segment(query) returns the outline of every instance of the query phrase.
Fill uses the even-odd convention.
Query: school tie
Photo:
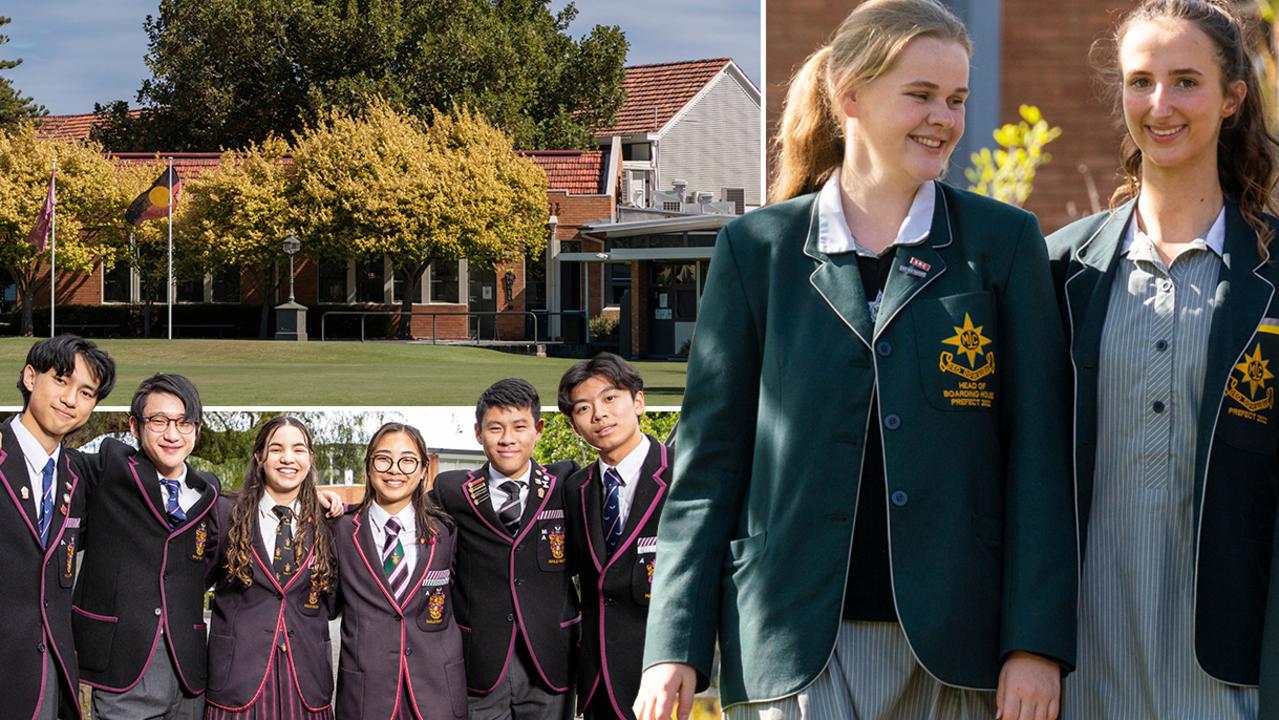
[[[39,519],[39,528],[42,545],[47,546],[48,538],[48,531],[51,523],[53,506],[55,461],[50,457],[44,467],[42,473],[42,489],[41,511]]]
[[[624,484],[620,475],[615,468],[609,468],[604,472],[605,492],[602,516],[607,554],[610,558],[616,550],[622,538],[624,527],[621,519],[620,502],[620,495],[621,489]]]
[[[175,480],[160,478],[160,482],[167,490],[168,496],[166,510],[171,528],[175,527],[187,521],[186,513],[181,508],[178,501],[179,497],[179,482]]]
[[[286,584],[296,569],[293,564],[295,555],[291,525],[294,517],[292,509],[288,506],[276,505],[272,510],[278,521],[273,559],[273,571],[281,585]]]
[[[513,537],[519,530],[522,511],[520,505],[520,499],[519,495],[520,487],[519,483],[511,480],[506,480],[497,487],[507,494],[507,499],[498,512],[498,517]]]
[[[385,527],[386,538],[382,552],[383,570],[393,595],[398,602],[404,590],[408,585],[409,573],[404,561],[404,550],[399,538],[402,527],[399,521],[392,517],[387,520]]]

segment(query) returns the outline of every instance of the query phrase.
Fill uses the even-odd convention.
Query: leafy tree
[[[182,233],[192,241],[205,268],[236,266],[250,270],[263,300],[259,335],[266,338],[270,312],[275,292],[281,281],[274,271],[278,263],[287,262],[281,243],[296,225],[289,196],[289,169],[281,159],[290,152],[287,143],[273,135],[260,145],[253,144],[243,153],[225,152],[218,167],[203,174],[189,183],[189,198],[183,211]]]
[[[540,252],[544,248],[545,175],[534,163],[513,153],[511,140],[477,114],[464,108],[451,113],[436,113],[430,129],[416,119],[397,112],[384,101],[374,100],[363,114],[354,117],[335,112],[298,137],[294,154],[297,211],[302,219],[304,241],[322,256],[341,258],[355,256],[370,260],[387,257],[397,275],[407,280],[401,299],[401,335],[408,336],[412,299],[418,295],[422,275],[433,261],[466,258],[478,268]]]
[[[45,115],[48,111],[42,106],[34,103],[32,99],[21,95],[7,78],[0,78],[0,130],[15,130],[21,121]],[[22,59],[15,60],[0,60],[0,71],[12,69],[21,64]],[[0,28],[10,23],[12,18],[0,16]],[[0,46],[9,40],[7,36],[0,34]]]
[[[123,214],[127,201],[121,204],[115,168],[95,143],[77,144],[39,139],[31,125],[24,124],[12,133],[0,133],[0,265],[10,272],[17,285],[22,306],[21,333],[31,335],[33,294],[39,274],[49,261],[50,247],[39,253],[26,239],[45,201],[53,161],[57,159],[57,265],[59,272],[89,272],[100,259],[111,263],[119,254],[127,239]]]
[[[622,100],[621,82],[627,45],[620,28],[597,26],[577,41],[567,31],[577,12],[572,5],[552,14],[549,0],[438,0],[207,0],[201,3],[161,0],[158,15],[146,19],[152,77],[144,81],[136,96],[145,111],[132,116],[123,100],[94,106],[102,121],[94,136],[113,150],[205,150],[216,147],[241,148],[274,134],[283,137],[321,120],[331,110],[356,111],[370,95],[378,95],[397,108],[429,121],[434,111],[466,103],[514,136],[519,147],[589,147],[594,129],[609,124]]]
[[[560,413],[552,413],[544,416],[546,421],[541,439],[535,447],[533,457],[540,464],[566,460],[574,460],[583,465],[593,462],[598,456],[594,449],[585,443],[574,431],[568,417]],[[647,412],[641,418],[641,430],[646,433],[660,440],[665,441],[674,427],[679,417],[679,412]]]

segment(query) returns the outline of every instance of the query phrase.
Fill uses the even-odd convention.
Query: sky
[[[148,45],[143,26],[145,15],[157,13],[159,0],[5,0],[0,13],[13,19],[2,31],[11,39],[0,47],[0,60],[23,59],[22,65],[4,73],[23,96],[32,97],[54,114],[92,113],[94,103],[123,99],[135,104],[138,87],[149,74],[143,59]],[[596,24],[620,25],[631,44],[627,65],[730,56],[758,86],[761,80],[759,4],[744,0],[578,0],[579,16],[568,31],[576,38],[586,34]],[[568,0],[551,0],[551,8],[557,11],[568,4]]]

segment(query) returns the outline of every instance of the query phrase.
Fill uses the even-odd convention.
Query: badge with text
[[[993,342],[983,334],[984,325],[974,325],[969,313],[965,313],[963,326],[953,326],[955,335],[941,340],[941,344],[951,346],[954,350],[943,350],[939,357],[939,371],[960,377],[957,387],[943,391],[944,396],[954,407],[992,407],[995,397],[994,389],[984,380],[995,372],[995,354],[993,350],[987,350],[986,346]]]
[[[546,560],[547,564],[558,565],[565,563],[565,532],[563,522],[557,523],[548,523],[542,526],[540,532],[540,541],[549,547],[550,555]]]
[[[76,551],[76,540],[74,536],[66,540],[66,553],[63,576],[64,578],[69,579],[73,576],[74,568],[74,563]]]
[[[304,609],[315,610],[319,608],[319,591],[313,586],[312,586],[303,605]]]
[[[445,613],[445,589],[449,582],[450,576],[450,569],[429,571],[425,574],[422,585],[427,591],[426,613],[426,624],[438,624],[444,621]]]
[[[649,588],[645,591],[644,596],[647,600],[651,598],[651,587],[653,580],[653,576],[655,565],[655,557],[657,546],[657,538],[655,537],[642,537],[637,539],[636,544],[636,552],[638,556],[638,562],[643,566]]]
[[[195,546],[192,560],[201,561],[205,559],[205,554],[207,538],[207,522],[201,522],[195,531]]]
[[[1267,386],[1267,381],[1274,379],[1274,374],[1269,369],[1269,359],[1263,356],[1259,341],[1251,353],[1245,353],[1240,362],[1234,366],[1224,395],[1235,403],[1227,407],[1228,414],[1262,424],[1268,424],[1267,411],[1275,406],[1275,390],[1273,386]]]

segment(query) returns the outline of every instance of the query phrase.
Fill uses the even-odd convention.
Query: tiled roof
[[[148,164],[166,162],[169,157],[173,157],[173,165],[179,176],[184,181],[188,181],[213,168],[217,167],[221,161],[221,155],[217,153],[178,153],[168,154],[146,153],[108,153],[109,157],[121,164]],[[292,164],[292,158],[287,156],[281,159],[284,164]]]
[[[40,137],[48,139],[64,141],[82,141],[88,139],[96,118],[94,113],[73,115],[50,115],[40,118],[37,132]],[[136,117],[140,114],[141,110],[131,110],[129,115]]]
[[[603,151],[519,151],[521,155],[530,159],[546,173],[549,189],[563,191],[573,195],[602,194],[605,180],[602,176],[605,163]]]
[[[713,79],[732,61],[728,57],[627,67],[623,86],[627,96],[619,111],[613,127],[598,131],[597,136],[625,135],[657,131],[682,109]]]

